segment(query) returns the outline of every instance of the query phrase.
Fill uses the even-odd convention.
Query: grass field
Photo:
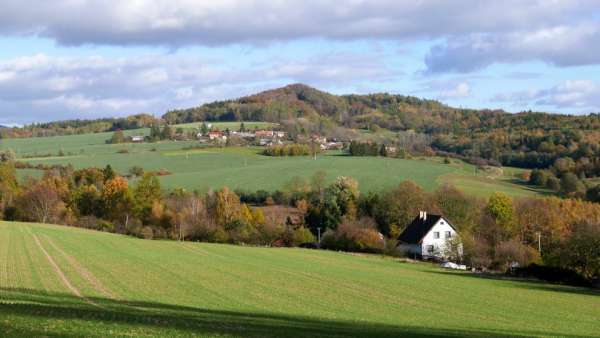
[[[600,294],[584,289],[530,282],[479,277],[468,273],[444,271],[429,264],[404,263],[388,258],[302,249],[260,248],[210,244],[144,240],[68,227],[17,223],[0,223],[0,331],[3,336],[96,336],[117,335],[187,336],[246,336],[269,337],[296,336],[336,336],[341,337],[396,336],[589,336],[600,335]]]
[[[40,138],[0,140],[0,149],[13,149],[20,158],[33,164],[71,164],[78,168],[94,166],[103,167],[109,164],[119,172],[125,173],[133,166],[143,166],[147,171],[165,169],[173,174],[160,178],[165,188],[184,187],[191,190],[197,189],[218,188],[225,186],[250,190],[264,189],[269,190],[280,189],[295,177],[310,178],[317,170],[325,171],[330,181],[341,175],[351,176],[357,179],[363,192],[376,191],[394,186],[404,180],[411,180],[430,191],[445,183],[452,183],[467,193],[479,196],[487,196],[496,190],[515,196],[533,196],[544,192],[514,182],[514,173],[520,169],[507,168],[504,174],[491,176],[483,172],[476,172],[475,167],[458,161],[448,164],[442,163],[441,159],[426,159],[404,160],[388,158],[358,157],[343,156],[338,152],[330,152],[313,159],[309,157],[276,158],[259,155],[261,148],[185,149],[199,145],[196,141],[127,144],[114,145],[105,143],[112,133],[93,134]],[[20,177],[41,175],[33,170],[19,171]],[[148,133],[148,130],[127,131],[128,135]],[[118,153],[127,149],[127,154]],[[66,156],[57,156],[60,151]]]

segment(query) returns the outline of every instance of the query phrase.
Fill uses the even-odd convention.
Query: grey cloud
[[[432,47],[425,59],[428,73],[449,72],[469,72],[483,68],[497,62],[513,63],[534,60],[542,61],[558,66],[568,66],[596,64],[600,63],[600,22],[591,21],[573,26],[558,26],[527,32],[526,31],[500,34],[476,34],[450,38],[445,42]]]
[[[259,43],[309,38],[348,39],[399,39],[434,38],[477,33],[509,32],[517,30],[535,30],[581,20],[592,17],[598,3],[591,0],[561,1],[538,0],[534,1],[509,0],[500,2],[471,0],[442,1],[438,0],[412,1],[387,0],[375,1],[354,0],[342,2],[333,0],[281,1],[258,0],[204,1],[189,0],[121,1],[84,0],[77,1],[63,0],[51,1],[25,0],[3,3],[0,15],[0,34],[35,35],[46,37],[65,45],[99,44],[108,45],[156,45],[165,46],[206,45],[210,46],[240,43]]]

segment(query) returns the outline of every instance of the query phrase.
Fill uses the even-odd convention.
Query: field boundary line
[[[61,269],[51,256],[45,249],[41,243],[37,236],[28,229],[30,233],[33,237],[37,245],[46,257],[52,266],[55,272],[59,277],[63,283],[73,294],[79,298],[90,304],[99,307],[103,307],[98,304],[84,296],[81,293],[69,280]]]
[[[190,245],[192,243],[183,241],[182,243],[182,247],[187,251],[202,255],[202,256],[209,257],[211,256],[216,257],[223,259],[228,259],[228,257],[218,254],[210,252],[202,248],[195,247]]]
[[[69,263],[77,272],[81,277],[88,281],[91,286],[97,291],[109,298],[113,300],[118,300],[118,298],[113,292],[108,289],[88,270],[83,266],[73,257],[69,255],[65,252],[48,237],[46,235],[45,237],[48,243],[66,259]]]

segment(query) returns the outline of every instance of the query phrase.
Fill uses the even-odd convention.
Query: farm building
[[[143,142],[145,140],[144,136],[136,135],[137,136],[132,136],[131,138],[132,142]]]
[[[442,216],[438,215],[430,215],[424,211],[420,211],[418,216],[411,222],[398,238],[399,244],[397,249],[412,256],[427,259],[441,259],[445,258],[445,251],[448,245],[448,241],[459,236],[454,226],[446,219]],[[463,248],[459,247],[459,254]]]
[[[220,131],[210,131],[208,134],[208,136],[210,140],[221,139],[226,140],[227,137]]]

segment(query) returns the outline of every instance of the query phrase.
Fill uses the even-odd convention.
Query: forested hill
[[[560,177],[568,171],[581,177],[600,176],[600,114],[576,116],[536,112],[508,113],[502,110],[479,110],[454,108],[436,101],[407,96],[386,94],[354,95],[332,95],[299,83],[234,100],[219,101],[188,109],[169,111],[162,118],[170,123],[183,123],[207,120],[237,120],[282,122],[283,126],[296,128],[295,132],[317,132],[326,135],[335,129],[335,135],[339,135],[339,130],[368,129],[372,131],[381,128],[395,132],[409,131],[426,136],[431,140],[428,146],[434,151],[451,153],[474,159],[484,159],[494,163],[530,168],[552,168],[555,176]],[[385,142],[401,144],[406,142],[391,139]]]
[[[507,128],[524,130],[539,129],[545,131],[568,128],[588,130],[598,129],[600,125],[599,115],[575,116],[530,112],[515,114],[505,112],[501,110],[479,110],[454,108],[433,100],[422,99],[410,96],[394,95],[383,93],[364,95],[333,95],[302,84],[293,84],[284,87],[233,100],[219,101],[192,108],[167,112],[163,117],[168,123],[184,123],[208,120],[249,120],[279,122],[283,120],[302,117],[310,119],[325,118],[351,128],[368,128],[374,124],[390,130],[413,130],[428,133],[453,133],[460,134],[466,131],[473,132]]]

